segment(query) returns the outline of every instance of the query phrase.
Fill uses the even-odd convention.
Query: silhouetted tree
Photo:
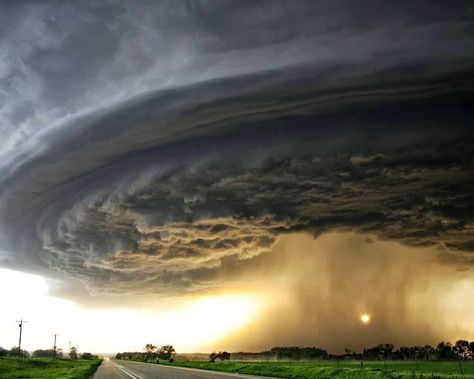
[[[47,350],[38,349],[33,352],[33,357],[41,358],[54,357],[54,350],[52,349],[45,349]]]
[[[77,348],[74,346],[73,345],[70,349],[69,354],[70,359],[78,359],[78,357]]]
[[[98,359],[98,355],[93,354],[89,352],[85,352],[81,354],[81,359],[87,360]]]
[[[158,347],[150,343],[145,345],[146,358],[148,359],[152,359],[157,357],[158,356],[157,351]]]
[[[17,347],[12,347],[9,352],[8,355],[12,357],[17,357],[19,352],[19,348]],[[30,355],[28,351],[22,349],[21,352],[20,356],[23,357],[29,357],[29,355]]]
[[[470,349],[473,344],[465,340],[458,340],[452,348],[456,355],[461,359],[468,359],[474,356],[474,351]]]
[[[175,350],[173,346],[171,345],[163,345],[160,349],[158,353],[158,357],[161,359],[169,360],[175,353]]]
[[[276,355],[277,359],[290,359],[294,360],[305,359],[318,359],[327,357],[327,351],[316,347],[300,347],[296,346],[284,347],[280,347],[276,346],[278,347],[273,347],[270,351],[271,354]]]
[[[214,352],[211,352],[209,355],[209,362],[214,363],[215,361],[218,357],[218,353]]]
[[[392,353],[394,349],[394,345],[392,344],[380,344],[370,348],[364,349],[364,356],[374,359],[387,359],[392,357]]]
[[[454,359],[456,356],[455,352],[453,351],[452,346],[449,342],[446,342],[442,341],[437,345],[436,354],[438,358],[439,359],[443,360],[450,359]]]
[[[428,345],[426,345],[422,348],[424,348],[424,359],[426,360],[430,360],[435,354],[435,350],[432,346]]]

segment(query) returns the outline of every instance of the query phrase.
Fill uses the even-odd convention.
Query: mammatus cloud
[[[3,266],[79,279],[93,292],[179,294],[208,290],[240,276],[255,265],[282,234],[305,231],[315,236],[334,229],[354,229],[408,245],[436,247],[443,260],[462,269],[472,268],[474,187],[472,88],[472,24],[465,16],[469,11],[463,4],[437,9],[420,4],[403,7],[383,6],[372,14],[362,14],[350,4],[302,2],[290,9],[284,2],[257,2],[244,8],[240,3],[164,2],[157,5],[86,5],[79,9],[74,4],[25,6],[20,28],[6,27],[1,71],[10,79],[2,83],[2,96],[9,99],[0,111],[4,141],[0,188],[0,234]]]

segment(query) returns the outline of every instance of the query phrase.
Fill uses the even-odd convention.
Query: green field
[[[0,358],[0,378],[5,379],[21,378],[42,379],[89,379],[100,364],[101,360],[74,360],[62,359],[40,358],[26,358],[22,359],[12,358]]]
[[[474,378],[474,361],[463,361],[460,368],[459,361],[364,361],[361,366],[361,361],[258,361],[233,361],[212,363],[204,361],[179,361],[163,364],[185,367],[230,372],[253,375],[272,376],[284,378],[300,379],[321,378],[360,378],[364,379],[375,378],[449,378],[453,379],[460,378]]]

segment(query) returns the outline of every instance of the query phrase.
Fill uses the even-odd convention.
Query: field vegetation
[[[369,379],[374,378],[441,379],[447,378],[451,379],[474,378],[474,361],[361,361],[333,361],[327,360],[313,361],[225,361],[212,363],[208,361],[183,361],[177,360],[172,363],[162,361],[162,364],[243,374],[275,377],[291,379],[336,378],[354,378]]]
[[[20,358],[4,357],[0,359],[0,378],[5,379],[28,378],[33,379],[89,379],[99,366],[101,361],[97,359],[93,360],[72,359],[34,358]]]

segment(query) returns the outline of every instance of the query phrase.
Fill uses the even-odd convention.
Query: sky
[[[0,313],[0,345],[8,348],[17,343],[16,319],[26,318],[24,346],[29,349],[49,347],[56,332],[65,349],[70,341],[90,351],[141,350],[145,343],[174,344],[180,352],[219,350],[264,350],[276,345],[315,345],[336,352],[379,343],[420,344],[474,337],[474,183],[472,62],[473,8],[470,2],[342,1],[202,1],[2,2],[0,12],[0,264],[1,299],[7,310]],[[361,323],[362,314],[370,315],[369,323]]]

